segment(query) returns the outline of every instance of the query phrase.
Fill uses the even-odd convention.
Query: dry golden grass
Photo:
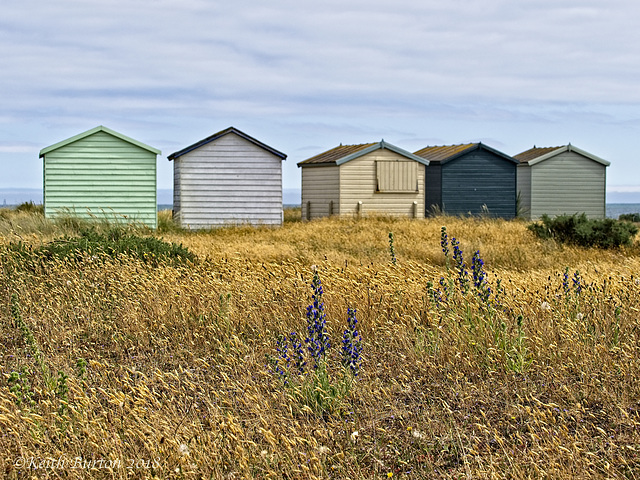
[[[2,246],[0,421],[0,472],[7,478],[635,478],[640,477],[640,386],[638,246],[610,252],[576,248],[535,240],[522,222],[441,218],[419,221],[380,218],[286,223],[281,229],[237,227],[202,233],[165,232],[163,238],[186,245],[201,258],[193,265],[151,267],[134,258],[107,259],[86,257],[81,263],[55,260],[19,266]],[[345,325],[347,307],[356,308],[364,345],[362,371],[350,390],[325,414],[301,402],[298,389],[284,386],[267,365],[265,354],[274,355],[277,335],[292,331],[305,332],[313,264],[322,280],[328,328],[336,351]],[[428,285],[449,276],[440,246],[440,226],[458,240],[468,262],[474,250],[480,249],[492,288],[499,277],[505,290],[501,308],[489,307],[474,296],[452,291],[448,302],[431,302]],[[579,269],[583,287],[580,293],[561,287],[566,266],[571,276]],[[397,264],[390,263],[388,232],[393,232]],[[32,231],[34,245],[54,235]],[[21,372],[18,390],[12,372]]]

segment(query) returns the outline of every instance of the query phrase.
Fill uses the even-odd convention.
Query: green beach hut
[[[52,218],[62,215],[76,215],[83,218],[105,218],[113,221],[142,223],[152,228],[157,226],[156,160],[161,151],[102,126],[98,126],[85,132],[40,150],[40,156],[43,160],[44,200],[45,217]]]

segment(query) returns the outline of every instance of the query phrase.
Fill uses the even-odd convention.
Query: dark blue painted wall
[[[426,216],[431,216],[438,213],[437,209],[442,210],[442,190],[441,165],[436,162],[432,162],[430,165],[425,167],[425,210]]]
[[[487,150],[480,148],[441,165],[441,208],[447,214],[452,215],[483,214],[483,205],[486,205],[490,216],[510,219],[516,216],[516,164]]]

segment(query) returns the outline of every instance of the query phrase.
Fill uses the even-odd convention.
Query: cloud
[[[480,3],[465,1],[439,2],[362,2],[358,1],[309,3],[277,0],[269,3],[250,1],[231,9],[217,2],[150,1],[94,3],[63,0],[56,2],[11,2],[2,25],[12,42],[4,42],[0,50],[13,77],[2,82],[36,100],[57,99],[62,103],[78,95],[101,102],[105,96],[120,99],[140,96],[142,92],[164,104],[174,101],[194,105],[240,96],[259,106],[275,98],[299,105],[298,99],[314,95],[339,109],[344,96],[363,104],[381,96],[406,99],[526,99],[540,101],[640,101],[635,84],[640,44],[637,33],[617,31],[611,28],[640,10],[633,2],[625,3],[625,16],[610,5],[587,4],[576,9],[571,2],[510,2],[494,0]],[[129,104],[131,112],[146,105]]]
[[[636,87],[640,71],[640,3],[629,0],[596,1],[540,0],[435,1],[329,0],[318,2],[247,0],[233,5],[213,0],[115,0],[108,2],[26,0],[4,4],[0,27],[0,55],[2,59],[0,135],[0,159],[14,162],[15,154],[30,152],[6,150],[30,142],[40,148],[103,123],[168,153],[233,124],[258,138],[273,139],[274,148],[313,155],[314,146],[324,150],[341,142],[368,142],[383,138],[404,148],[419,148],[421,143],[457,143],[489,138],[512,154],[525,145],[562,142],[601,138],[614,127],[635,137],[640,123],[640,90]],[[632,145],[619,134],[613,145],[604,149],[621,158]],[[288,181],[299,182],[297,171],[287,173]]]

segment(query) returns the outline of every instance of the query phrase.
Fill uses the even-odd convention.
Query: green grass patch
[[[179,264],[196,261],[198,257],[181,244],[172,243],[150,236],[141,236],[121,227],[113,227],[103,232],[93,227],[81,230],[79,236],[73,236],[67,235],[36,248],[31,248],[22,243],[15,243],[11,245],[13,251],[22,255],[34,255],[43,259],[67,259],[82,261],[86,256],[97,257],[105,256],[115,258],[122,256],[136,257],[148,264],[155,266],[161,263]]]

